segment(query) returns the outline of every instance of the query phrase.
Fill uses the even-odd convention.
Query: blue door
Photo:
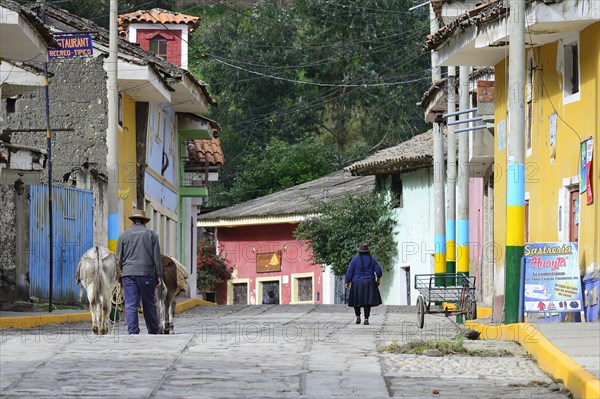
[[[71,304],[78,300],[79,288],[75,282],[75,274],[79,259],[93,244],[93,195],[91,191],[61,187],[53,187],[53,301],[57,303]],[[49,254],[50,238],[49,233],[48,188],[45,184],[30,186],[30,217],[29,252],[30,295],[47,300],[49,296],[49,289],[50,279]]]

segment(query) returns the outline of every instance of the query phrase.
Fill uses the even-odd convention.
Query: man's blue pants
[[[123,291],[125,307],[125,316],[129,334],[139,334],[140,332],[138,317],[138,308],[141,297],[142,302],[144,319],[149,334],[157,334],[159,330],[159,324],[156,303],[155,289],[156,281],[156,276],[123,276],[121,280]]]

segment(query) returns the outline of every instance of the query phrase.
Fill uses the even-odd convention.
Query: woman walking
[[[364,325],[369,325],[369,319],[371,307],[382,304],[381,296],[378,288],[382,274],[382,269],[380,265],[374,257],[370,255],[369,247],[367,243],[361,243],[357,248],[358,254],[352,258],[345,276],[346,288],[350,288],[348,302],[348,306],[354,307],[356,318],[356,324],[361,324],[361,306],[364,310]]]

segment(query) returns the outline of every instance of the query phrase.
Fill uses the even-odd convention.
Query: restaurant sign
[[[55,34],[54,37],[60,47],[59,49],[53,48],[48,48],[48,54],[49,58],[74,58],[93,57],[93,52],[92,39],[90,34]]]
[[[579,312],[583,311],[583,305],[581,283],[578,262],[578,251],[576,243],[566,242],[568,243],[526,243],[524,249],[524,282],[523,287],[524,313],[532,313]]]

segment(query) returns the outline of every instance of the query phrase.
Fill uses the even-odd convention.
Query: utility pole
[[[107,170],[109,178],[108,183],[108,249],[115,253],[119,234],[118,186],[119,182],[118,157],[118,45],[118,28],[117,24],[118,10],[118,4],[117,0],[110,0],[109,25],[109,54],[107,62],[108,116],[107,143]]]
[[[506,240],[505,263],[505,324],[518,323],[519,294],[520,286],[520,263],[524,252],[525,184],[524,164],[525,154],[525,112],[524,99],[525,67],[525,1],[518,1],[512,0],[510,4],[510,13],[509,30],[510,34],[509,55],[508,111],[509,117],[506,175]]]
[[[456,141],[455,126],[451,123],[455,121],[456,117],[449,115],[447,127],[447,208],[446,235],[446,273],[456,273],[456,175]],[[456,69],[453,65],[448,67],[447,92],[447,113],[451,115],[456,112]]]
[[[44,82],[45,104],[46,135],[47,155],[48,190],[48,212],[49,222],[48,226],[49,236],[49,306],[49,312],[53,312],[53,269],[54,255],[53,251],[54,247],[53,220],[53,203],[52,160],[52,134],[50,122],[49,93],[48,61],[44,62]],[[46,22],[46,12],[47,2],[44,0],[42,6],[42,22]],[[49,57],[47,53],[45,57]]]
[[[468,275],[469,271],[469,170],[468,165],[469,153],[469,133],[463,131],[458,137],[458,168],[457,191],[457,266],[456,271],[459,273],[464,273]],[[469,66],[461,66],[459,69],[460,73],[459,80],[459,101],[460,111],[464,112],[470,108],[469,89]],[[466,112],[460,115],[459,120],[464,120],[470,118]]]
[[[443,135],[440,123],[436,118],[432,125],[433,147],[434,196],[434,270],[435,274],[442,274],[446,272],[446,248],[445,215],[444,180],[444,164],[443,141]],[[434,83],[441,80],[441,68],[439,65],[438,55],[437,51],[433,50],[431,52],[432,76],[432,82]],[[432,35],[438,31],[438,22],[432,7],[434,6],[430,5],[430,26]],[[440,286],[445,285],[445,278],[435,278],[435,286]]]

